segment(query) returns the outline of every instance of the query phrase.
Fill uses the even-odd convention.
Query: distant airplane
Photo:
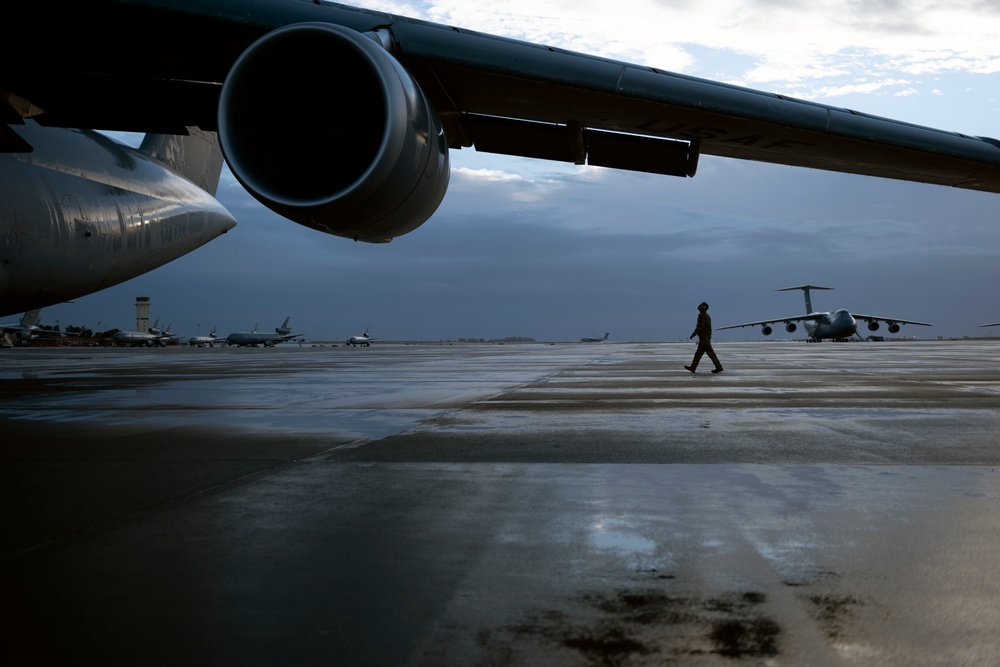
[[[588,343],[601,342],[606,342],[609,337],[609,333],[606,332],[603,337],[584,337],[580,339],[580,342]]]
[[[164,332],[159,328],[159,316],[154,321],[152,325],[147,328],[147,332],[152,334],[159,335]]]
[[[281,0],[51,0],[17,3],[16,26],[0,42],[0,204],[0,315],[24,311],[98,290],[155,268],[232,228],[233,218],[213,198],[219,175],[214,131],[234,177],[260,202],[283,217],[320,231],[360,241],[384,242],[418,228],[438,209],[449,183],[449,149],[473,147],[479,151],[693,178],[703,154],[1000,193],[1000,140],[949,132],[653,68],[329,2]],[[136,151],[80,127],[137,132],[195,134],[172,138],[151,134]],[[146,48],[123,46],[122,35],[141,35]]]
[[[206,345],[210,347],[214,347],[214,345],[217,341],[217,328],[213,327],[212,331],[206,336],[193,336],[188,338],[187,343],[191,346],[198,346],[202,347]]]
[[[172,323],[168,323],[167,327],[162,331],[155,331],[159,333],[165,345],[166,344],[177,344],[181,342],[182,337],[177,335],[172,332]]]
[[[981,327],[985,327],[1000,326],[1000,323],[992,323],[988,324],[978,325]]]
[[[31,340],[43,337],[62,337],[76,334],[45,329],[38,325],[40,309],[34,309],[24,313],[19,323],[4,324],[0,325],[0,336],[8,337],[12,345],[28,346]]]
[[[376,339],[369,336],[369,328],[366,326],[365,332],[359,336],[352,336],[345,341],[345,345],[353,347],[354,346],[363,346],[367,347]]]
[[[867,328],[874,332],[880,328],[880,322],[885,322],[890,333],[898,333],[901,324],[910,324],[924,326],[933,326],[929,324],[892,317],[853,314],[845,309],[826,312],[813,312],[809,290],[832,290],[833,288],[810,285],[804,285],[780,289],[775,291],[803,290],[805,298],[806,315],[773,318],[749,323],[718,327],[717,330],[721,330],[752,326],[762,326],[762,333],[766,336],[772,333],[772,325],[779,322],[784,323],[786,332],[792,333],[797,330],[797,323],[802,323],[810,342],[818,342],[825,338],[841,340],[857,334],[858,320],[868,322]]]
[[[169,338],[172,334],[169,333],[169,325],[166,332],[158,328],[158,324],[159,318],[158,317],[146,332],[136,331],[118,331],[113,335],[112,340],[115,345],[121,347],[132,347],[137,346],[156,347],[165,347]]]
[[[292,330],[289,326],[290,316],[285,318],[283,322],[280,326],[275,328],[275,332],[283,335],[290,334]]]
[[[251,332],[238,332],[229,334],[226,339],[228,345],[239,347],[256,347],[259,345],[266,347],[272,347],[279,343],[291,340],[305,334],[292,334],[288,324],[291,317],[286,317],[282,325],[276,328],[274,333],[258,332],[256,323]]]

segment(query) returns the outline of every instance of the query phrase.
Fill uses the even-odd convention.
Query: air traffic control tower
[[[147,332],[149,328],[150,297],[144,296],[137,296],[135,305],[136,311],[136,327],[135,331],[142,332]]]

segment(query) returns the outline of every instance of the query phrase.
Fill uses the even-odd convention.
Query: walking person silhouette
[[[691,364],[683,367],[692,373],[695,373],[699,362],[703,355],[707,354],[709,358],[713,361],[715,368],[710,372],[715,373],[723,372],[723,368],[713,349],[711,342],[711,336],[712,332],[711,319],[707,312],[709,306],[706,302],[702,302],[698,307],[699,312],[696,327],[694,331],[689,338],[693,338],[697,335],[699,340],[698,345]]]

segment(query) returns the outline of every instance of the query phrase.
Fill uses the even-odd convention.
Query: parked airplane
[[[369,336],[369,330],[366,326],[365,332],[359,336],[352,336],[345,341],[345,345],[353,347],[354,346],[363,346],[368,347],[375,339]]]
[[[580,342],[588,343],[595,342],[606,342],[609,337],[609,333],[605,333],[603,337],[584,337],[580,339]]]
[[[158,335],[164,334],[164,331],[159,328],[158,323],[160,318],[157,318],[154,322],[149,328],[148,331],[151,333]],[[169,331],[171,324],[167,324],[167,330]]]
[[[258,332],[256,323],[251,332],[238,332],[229,334],[226,339],[228,345],[240,347],[256,347],[260,345],[267,347],[271,347],[279,343],[287,341],[305,335],[303,334],[292,334],[288,325],[290,317],[286,317],[282,325],[276,328],[274,333]]]
[[[24,346],[29,345],[31,340],[43,337],[60,337],[74,334],[42,328],[38,323],[41,309],[34,309],[24,313],[19,322],[0,325],[0,336],[7,337],[13,344]]]
[[[138,151],[81,128],[168,133],[215,132],[234,177],[261,203],[286,218],[317,230],[360,241],[383,242],[416,229],[437,210],[449,183],[449,148],[473,147],[481,151],[685,177],[694,177],[702,154],[1000,192],[1000,141],[930,128],[647,67],[328,2],[281,0],[53,0],[17,3],[16,28],[0,41],[0,94],[0,150],[5,153],[0,172],[0,314],[19,312],[91,292],[150,270],[205,243],[235,224],[213,197],[219,172],[215,161],[190,159],[216,155],[210,133],[174,138],[150,135]],[[123,47],[122,35],[140,35],[149,48]],[[289,100],[295,100],[295,122],[287,123]],[[26,57],[42,44],[45,57]],[[196,177],[197,187],[177,173]]]
[[[159,333],[164,344],[168,345],[173,344],[180,344],[182,337],[177,335],[172,332],[172,323],[168,323],[167,327],[162,331],[158,331],[155,333]]]
[[[210,347],[214,347],[214,345],[217,341],[217,328],[213,327],[212,331],[206,336],[194,336],[188,338],[187,343],[191,346],[198,346],[202,347],[206,345]]]
[[[826,312],[816,312],[812,309],[810,290],[832,290],[832,288],[808,285],[780,289],[775,291],[803,290],[805,298],[806,315],[782,317],[748,323],[719,327],[718,330],[729,329],[752,326],[761,326],[764,336],[770,335],[774,324],[779,322],[784,323],[786,332],[793,333],[797,328],[797,323],[801,323],[807,332],[809,342],[818,342],[825,338],[843,340],[857,334],[858,320],[867,322],[867,328],[874,332],[880,328],[880,322],[885,322],[890,333],[898,333],[901,324],[909,324],[925,326],[933,326],[929,324],[892,317],[853,314],[845,309]]]
[[[146,332],[137,331],[119,331],[114,334],[112,338],[114,345],[121,347],[132,346],[161,347],[165,347],[169,338],[172,334],[169,333],[169,327],[168,325],[166,333],[158,328],[158,317]]]

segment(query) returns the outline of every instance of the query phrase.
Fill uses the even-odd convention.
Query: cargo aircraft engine
[[[323,232],[362,241],[383,242],[416,229],[434,213],[444,196],[449,180],[448,148],[441,121],[411,75],[390,53],[368,36],[340,26],[320,23],[301,23],[277,29],[258,39],[239,56],[227,76],[220,97],[218,120],[220,140],[225,158],[237,180],[261,203],[286,218]]]
[[[887,328],[890,333],[894,334],[898,333],[900,329],[900,325],[893,322],[889,322]]]
[[[797,330],[797,326],[796,323],[792,322],[788,322],[785,327],[786,331],[786,332],[791,333],[795,332]]]
[[[877,331],[880,327],[880,326],[879,322],[875,321],[870,321],[867,326],[870,331]]]
[[[768,325],[764,325],[762,328],[762,334],[766,336],[769,336],[772,332],[773,331],[772,327]]]

